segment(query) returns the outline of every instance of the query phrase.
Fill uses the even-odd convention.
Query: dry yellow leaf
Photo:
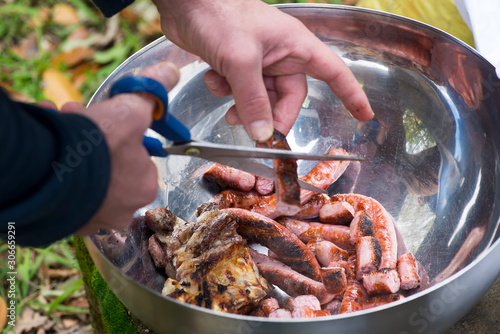
[[[66,52],[61,53],[56,57],[52,59],[51,63],[53,67],[58,67],[62,63],[63,63],[70,67],[73,67],[85,60],[91,59],[95,55],[95,50],[89,47],[78,47]]]
[[[83,98],[80,92],[75,88],[70,80],[60,72],[54,69],[48,69],[43,72],[42,78],[43,82],[42,83],[43,93],[45,97],[55,103],[59,109],[63,104],[67,102],[74,101],[82,103]]]
[[[52,18],[55,23],[63,26],[67,26],[74,25],[80,23],[80,20],[76,11],[74,7],[68,4],[56,4],[53,8]]]
[[[7,315],[7,306],[5,301],[0,295],[0,329],[4,328],[5,323],[6,325]]]

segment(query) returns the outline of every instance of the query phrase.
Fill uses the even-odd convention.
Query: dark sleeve
[[[110,17],[118,13],[129,5],[133,3],[135,1],[133,0],[93,0],[94,4],[98,7],[105,17]]]
[[[30,105],[11,101],[0,88],[0,142],[2,146],[0,157],[0,238],[7,238],[7,222],[15,222],[15,241],[20,245],[37,247],[49,244],[73,233],[85,224],[97,212],[105,197],[110,178],[110,155],[103,134],[93,122],[86,117],[75,114],[59,114]]]

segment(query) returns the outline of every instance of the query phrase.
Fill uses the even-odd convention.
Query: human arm
[[[154,200],[157,192],[157,176],[156,169],[142,143],[142,138],[152,119],[153,100],[137,94],[123,94],[85,109],[74,109],[58,114],[33,106],[14,102],[2,94],[0,111],[2,119],[0,134],[4,148],[0,158],[0,181],[2,191],[0,197],[0,238],[7,238],[7,222],[12,221],[16,223],[16,240],[20,245],[37,246],[46,245],[72,233],[89,234],[100,228],[121,229],[129,225],[135,210]],[[166,63],[160,63],[145,70],[142,74],[158,80],[169,89],[175,85],[179,77],[178,69]]]
[[[153,0],[160,11],[163,31],[167,38],[187,51],[198,55],[213,68],[204,77],[209,89],[217,96],[225,96],[233,94],[236,105],[228,111],[226,118],[229,124],[242,124],[253,139],[263,141],[271,135],[274,128],[285,134],[290,130],[299,112],[307,92],[306,75],[325,81],[354,117],[362,121],[369,121],[373,116],[368,100],[354,76],[345,63],[298,20],[274,7],[257,0]]]

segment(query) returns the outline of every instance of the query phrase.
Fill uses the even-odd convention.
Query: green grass
[[[16,247],[15,288],[16,324],[25,306],[43,315],[48,316],[54,321],[59,322],[61,317],[52,316],[57,311],[67,314],[89,314],[89,309],[64,305],[76,296],[82,296],[84,292],[82,278],[78,275],[71,275],[63,279],[50,280],[47,286],[47,279],[44,275],[42,265],[46,268],[75,269],[79,271],[79,267],[74,254],[71,239],[65,239],[46,248],[32,248]],[[0,269],[0,281],[4,284],[0,285],[0,296],[7,300],[8,289],[7,280],[11,271],[6,265]],[[6,259],[7,243],[0,241],[0,259]],[[8,325],[1,333],[10,333],[13,328]]]

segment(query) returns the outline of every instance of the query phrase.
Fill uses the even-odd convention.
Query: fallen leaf
[[[0,295],[0,329],[3,328],[6,322],[7,318],[7,306],[5,301]]]
[[[16,323],[15,330],[16,333],[19,334],[23,333],[23,331],[28,331],[34,328],[40,327],[48,322],[50,318],[43,316],[39,313],[34,311],[29,307],[25,307],[23,310]]]
[[[75,319],[71,318],[64,318],[66,317],[62,318],[62,323],[65,328],[70,328],[74,326],[78,325],[79,321]]]
[[[82,297],[75,298],[70,301],[70,302],[64,304],[72,307],[83,308],[89,308],[88,300],[84,296],[80,296]]]
[[[78,89],[88,80],[89,75],[93,75],[94,74],[98,71],[100,67],[98,63],[92,62],[85,62],[75,67],[72,72],[72,78],[73,86]]]
[[[79,274],[79,271],[75,269],[56,269],[48,268],[47,270],[47,274],[49,278],[54,279],[58,279],[65,278]]]
[[[10,47],[12,51],[21,58],[26,59],[30,59],[38,57],[39,53],[37,38],[35,33],[32,33],[27,36],[17,45]]]
[[[73,67],[83,61],[88,59],[92,59],[95,53],[95,49],[88,47],[78,47],[66,52],[61,53],[56,57],[52,59],[51,63],[53,67],[57,68],[61,63],[65,64],[69,67]]]
[[[53,8],[52,19],[55,23],[64,26],[68,26],[78,24],[81,22],[76,11],[74,7],[68,4],[56,4]]]
[[[59,109],[63,104],[67,102],[74,101],[82,103],[83,98],[80,92],[75,88],[70,80],[59,71],[49,68],[43,72],[42,79],[42,83],[43,93],[45,97],[55,103]]]

